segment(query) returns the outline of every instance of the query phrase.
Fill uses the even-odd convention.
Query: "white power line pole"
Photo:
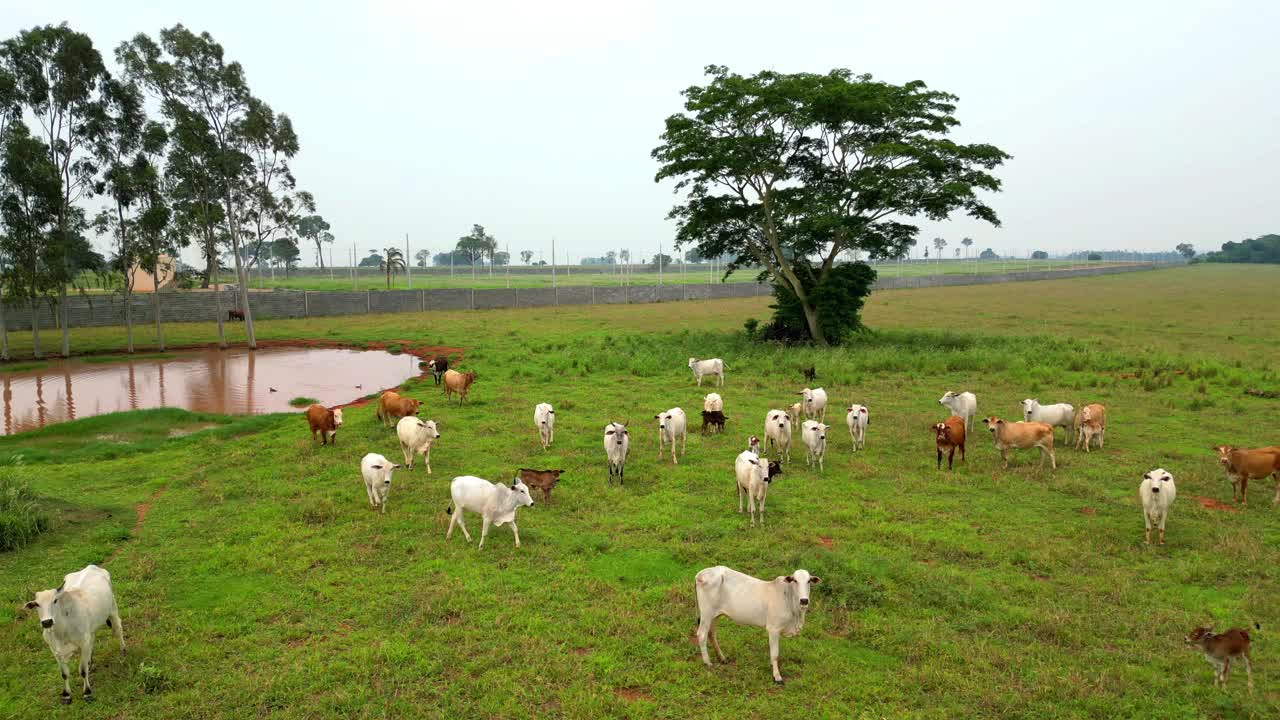
[[[406,271],[407,287],[411,290],[412,288],[411,269],[410,249],[408,232],[405,235],[405,256],[404,260]]]
[[[553,236],[551,249],[552,259],[552,272],[553,288],[557,288],[556,263],[557,265],[555,243],[555,239]]]

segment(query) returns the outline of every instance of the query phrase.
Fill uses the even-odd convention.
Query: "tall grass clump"
[[[8,551],[23,547],[31,542],[49,527],[49,518],[41,509],[30,489],[25,465],[18,456],[11,464],[0,467],[0,551]]]

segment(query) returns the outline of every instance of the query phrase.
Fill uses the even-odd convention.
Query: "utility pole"
[[[658,243],[658,252],[655,259],[658,266],[658,284],[661,288],[663,279],[662,266],[662,245],[660,241]]]
[[[332,249],[332,243],[329,248],[329,261],[330,277],[331,281],[334,280],[333,258]]]
[[[510,273],[511,259],[509,243],[508,241],[506,248],[507,257],[506,268],[506,283],[507,289],[510,289]]]
[[[409,239],[408,232],[405,235],[405,261],[407,285],[408,289],[412,290],[411,265]]]
[[[552,272],[553,288],[557,288],[556,261],[555,239],[553,236],[551,249],[552,255]]]

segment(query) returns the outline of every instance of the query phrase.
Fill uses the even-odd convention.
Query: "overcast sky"
[[[1280,163],[1280,60],[1276,47],[1280,2],[915,2],[612,2],[605,0],[554,0],[374,2],[46,0],[42,2],[3,1],[0,19],[5,36],[32,25],[65,21],[90,36],[114,67],[113,50],[122,40],[180,22],[196,31],[209,31],[245,69],[253,93],[293,119],[303,148],[293,164],[301,188],[312,191],[338,239],[337,258],[354,243],[361,252],[410,239],[414,249],[445,250],[474,223],[483,223],[505,248],[541,250],[550,261],[550,241],[575,258],[629,246],[638,257],[671,246],[670,186],[654,184],[653,149],[666,117],[681,108],[680,90],[701,80],[705,64],[724,64],[743,74],[763,70],[824,72],[838,66],[896,83],[917,79],[959,96],[957,140],[991,142],[1015,157],[999,171],[1005,190],[990,199],[1004,223],[999,229],[965,220],[924,226],[922,237],[971,238],[1000,252],[1117,248],[1163,250],[1187,241],[1202,249],[1280,229],[1277,174]]]

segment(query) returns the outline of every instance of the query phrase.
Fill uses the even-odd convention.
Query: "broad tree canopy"
[[[710,83],[685,90],[685,112],[670,116],[653,157],[661,164],[656,180],[673,179],[686,200],[668,215],[677,222],[677,243],[694,245],[702,257],[734,256],[728,271],[747,264],[763,266],[773,281],[800,301],[812,340],[827,342],[822,315],[836,309],[819,309],[810,296],[813,290],[830,279],[840,252],[857,249],[872,259],[899,257],[915,243],[918,228],[910,222],[914,217],[941,221],[957,210],[998,226],[998,217],[978,193],[999,191],[1001,182],[989,172],[1010,157],[992,144],[959,144],[946,137],[955,126],[955,95],[928,89],[922,81],[893,85],[839,68],[826,74],[762,72],[744,78],[719,65],[706,68]]]

